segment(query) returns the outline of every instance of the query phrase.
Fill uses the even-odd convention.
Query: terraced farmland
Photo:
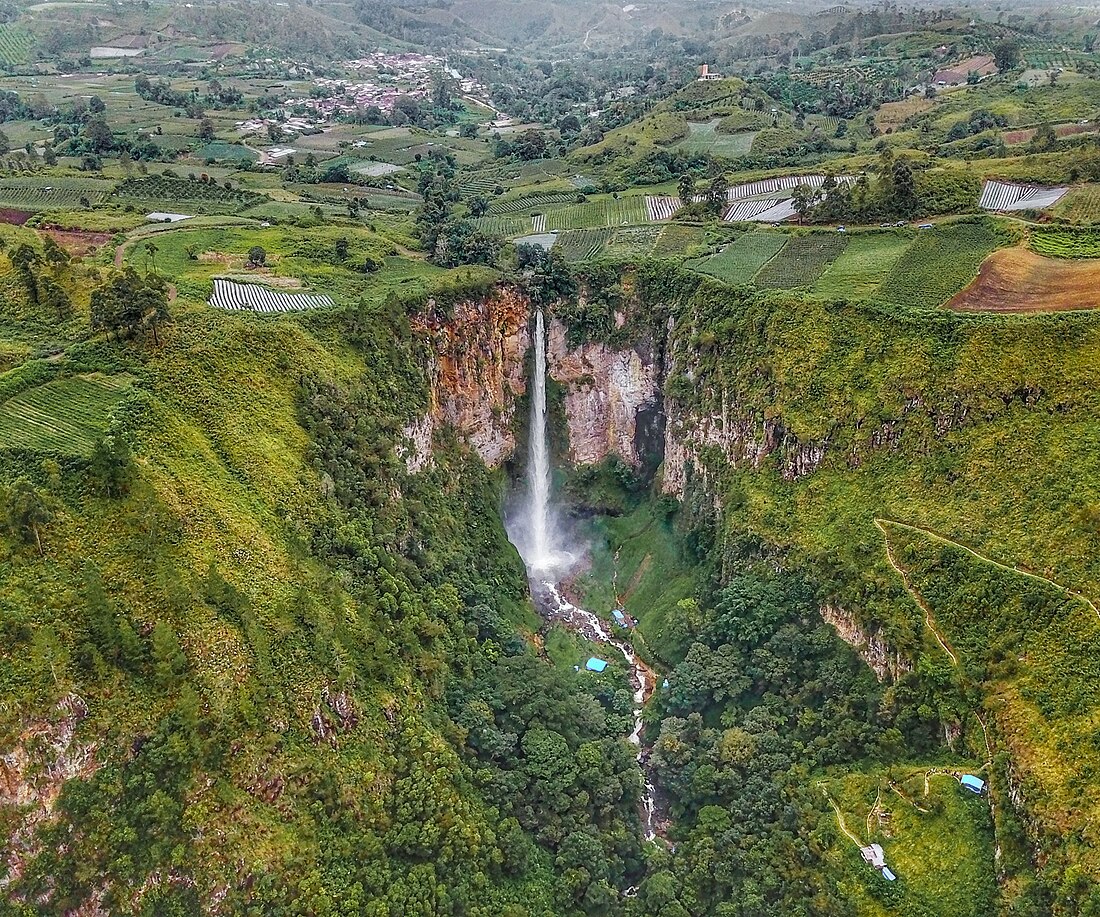
[[[24,28],[13,24],[0,25],[0,63],[10,66],[27,62],[29,58],[31,49],[35,41],[34,35]]]
[[[329,296],[297,293],[287,293],[269,288],[259,284],[241,283],[219,278],[213,280],[213,290],[209,299],[209,305],[232,311],[249,311],[265,313],[276,313],[296,311],[332,306],[333,302]]]
[[[1100,231],[1084,230],[1079,231],[1044,227],[1035,229],[1031,235],[1031,248],[1037,253],[1051,257],[1067,259],[1088,258],[1100,258]]]
[[[663,227],[654,247],[652,254],[656,257],[671,257],[683,255],[694,245],[700,245],[704,242],[705,234],[701,228],[672,223]]]
[[[39,386],[17,395],[0,404],[0,448],[79,456],[90,455],[96,442],[107,430],[113,410],[125,397],[132,383],[129,376],[109,377],[96,374],[59,380]]]
[[[237,189],[227,189],[215,183],[159,175],[126,180],[117,187],[115,194],[122,201],[136,204],[150,210],[161,210],[177,212],[230,213],[264,202],[264,197],[253,192]]]
[[[751,131],[744,131],[736,133],[722,133],[717,130],[720,120],[716,118],[706,122],[695,122],[688,125],[689,132],[687,137],[677,143],[674,148],[689,154],[699,153],[717,156],[734,157],[746,155],[750,150],[757,132]]]
[[[532,219],[525,215],[515,215],[499,216],[486,216],[474,219],[472,222],[477,230],[483,234],[505,238],[512,238],[532,232]]]
[[[694,265],[695,269],[731,284],[748,284],[761,268],[783,249],[789,238],[786,234],[761,230],[747,233],[740,236],[720,251],[701,262]]]
[[[1093,223],[1100,222],[1100,184],[1086,184],[1071,189],[1054,208],[1055,215],[1075,223]]]
[[[33,211],[56,208],[80,206],[83,199],[93,206],[105,202],[114,187],[112,182],[100,179],[62,178],[14,178],[0,179],[0,206]]]
[[[844,234],[819,232],[810,235],[792,237],[782,251],[781,256],[774,258],[761,269],[755,279],[756,285],[763,288],[788,289],[810,286],[821,276],[830,264],[840,256],[849,241]]]
[[[576,201],[576,194],[567,192],[545,192],[503,202],[494,203],[489,209],[489,215],[503,215],[525,213],[552,205],[568,204]]]
[[[625,227],[614,230],[610,242],[606,245],[605,254],[618,257],[633,257],[646,256],[650,254],[663,227],[652,225],[641,226]]]
[[[554,247],[567,261],[582,261],[598,256],[612,236],[612,230],[606,228],[565,231],[559,234]]]
[[[552,230],[563,230],[639,224],[648,221],[645,196],[633,195],[617,199],[607,198],[547,210],[547,229]]]
[[[826,268],[813,286],[813,293],[831,298],[854,299],[865,298],[874,292],[912,242],[911,236],[901,232],[870,232],[851,234],[846,247],[836,260]]]
[[[876,300],[917,308],[934,308],[943,304],[976,277],[981,261],[1003,241],[989,224],[982,222],[947,225],[923,231],[894,266],[875,294]]]

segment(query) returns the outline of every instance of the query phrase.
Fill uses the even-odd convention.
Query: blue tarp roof
[[[612,611],[613,617],[617,620],[623,620],[625,617],[624,612],[620,609],[616,609]]]
[[[888,867],[883,866],[881,871],[884,878],[890,881],[894,881],[896,877]]]
[[[607,662],[596,657],[592,657],[587,660],[586,667],[589,671],[597,672],[598,673],[603,671],[607,666]]]
[[[963,786],[977,793],[981,793],[984,788],[984,781],[976,776],[968,774],[961,776],[960,782]]]

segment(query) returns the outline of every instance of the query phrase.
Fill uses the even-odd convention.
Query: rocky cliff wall
[[[652,341],[646,338],[627,348],[615,350],[605,343],[591,342],[574,349],[568,348],[566,327],[555,318],[550,323],[547,346],[548,366],[551,377],[564,387],[564,409],[568,427],[570,461],[575,464],[595,464],[614,454],[635,467],[642,463],[644,431],[640,429],[646,418],[660,403],[660,368]]]
[[[487,295],[458,302],[446,317],[430,311],[413,321],[414,329],[430,341],[431,355],[429,367],[430,403],[427,414],[410,422],[405,431],[407,442],[401,453],[411,474],[422,469],[430,462],[429,446],[437,426],[451,425],[490,467],[499,467],[516,449],[514,417],[516,400],[526,391],[524,364],[530,344],[529,321],[531,306],[526,296],[511,287],[498,287]]]

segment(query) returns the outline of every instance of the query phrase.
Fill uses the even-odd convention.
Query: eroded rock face
[[[568,427],[570,460],[575,464],[595,464],[614,454],[635,467],[642,463],[639,429],[640,416],[659,404],[659,368],[651,341],[643,341],[627,349],[615,350],[603,343],[589,342],[576,349],[568,349],[565,325],[555,319],[550,322],[547,346],[548,366],[551,377],[565,387],[564,406]]]
[[[402,454],[410,471],[414,472],[428,466],[422,446],[425,439],[430,442],[435,423],[446,423],[458,431],[489,467],[498,467],[515,449],[514,421],[515,399],[525,392],[524,363],[530,343],[528,328],[530,301],[514,288],[498,287],[485,296],[458,302],[449,318],[429,314],[414,322],[414,328],[430,337],[434,354],[429,370],[431,396],[430,423],[422,418],[406,429],[406,437],[414,443]]]
[[[870,630],[864,629],[850,612],[833,603],[826,603],[820,610],[823,620],[834,628],[842,639],[856,650],[858,654],[874,672],[880,683],[887,680],[896,681],[902,674],[912,671],[912,663],[889,645],[877,629]]]
[[[69,694],[60,701],[49,718],[28,723],[15,746],[0,756],[0,807],[11,807],[21,810],[21,819],[11,837],[6,861],[0,861],[0,887],[9,884],[21,875],[26,861],[36,852],[35,830],[41,824],[50,820],[63,785],[67,780],[78,777],[87,778],[97,769],[94,745],[79,743],[76,739],[77,726],[88,714],[87,703],[76,694]]]

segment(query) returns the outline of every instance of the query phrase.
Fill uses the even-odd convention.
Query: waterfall
[[[537,309],[534,344],[535,364],[530,420],[530,443],[528,461],[528,491],[529,565],[536,570],[546,570],[554,565],[555,555],[552,545],[552,524],[550,510],[551,475],[546,420],[546,340],[543,309]]]
[[[637,759],[644,779],[639,808],[644,837],[651,841],[664,832],[664,819],[658,814],[656,791],[648,763],[648,749],[642,746],[642,709],[654,690],[656,675],[635,653],[631,643],[612,635],[611,626],[595,614],[569,601],[562,580],[575,565],[579,557],[564,550],[560,543],[551,498],[552,481],[547,426],[547,346],[544,312],[537,308],[534,339],[534,373],[531,382],[531,397],[526,499],[521,513],[511,515],[507,521],[509,536],[517,547],[527,567],[536,603],[545,619],[565,627],[590,642],[601,644],[621,654],[628,669],[633,690],[633,728],[628,740],[638,748]]]

